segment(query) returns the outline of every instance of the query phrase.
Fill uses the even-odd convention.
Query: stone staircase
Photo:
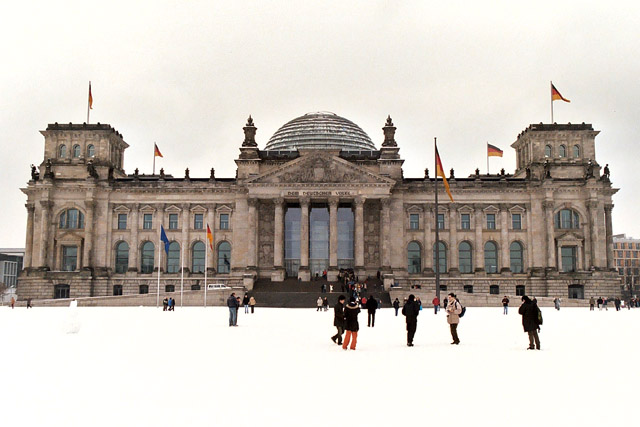
[[[315,308],[318,296],[327,297],[331,308],[336,303],[340,294],[346,295],[346,292],[342,292],[342,287],[334,282],[334,290],[332,294],[330,291],[330,284],[328,281],[321,279],[305,282],[294,279],[286,279],[282,282],[272,282],[268,279],[260,279],[255,284],[253,289],[250,293],[256,300],[257,306],[266,307],[307,308]],[[385,292],[380,281],[373,279],[368,279],[368,290],[361,295],[368,297],[371,295],[375,298],[382,301],[382,307],[390,307],[389,293]],[[322,294],[321,290],[322,284],[326,285],[327,292]]]

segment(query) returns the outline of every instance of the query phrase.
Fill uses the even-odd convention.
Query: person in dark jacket
[[[540,341],[538,335],[541,323],[541,314],[537,304],[532,301],[527,295],[522,297],[523,304],[519,307],[519,312],[522,316],[522,320],[524,331],[528,333],[529,339],[529,346],[527,349],[531,350],[535,349],[540,350]]]
[[[359,326],[357,317],[360,312],[360,308],[358,306],[354,297],[351,297],[349,303],[345,309],[345,326],[346,332],[345,339],[343,343],[342,347],[345,351],[349,347],[350,341],[351,343],[350,349],[355,350],[356,348]],[[352,337],[354,339],[351,341]]]
[[[334,325],[337,329],[337,333],[333,336],[331,338],[333,342],[339,344],[337,345],[342,345],[342,336],[344,332],[344,322],[345,324],[344,315],[344,303],[346,299],[344,295],[340,295],[337,302],[334,307]]]
[[[413,345],[413,341],[417,327],[417,317],[419,314],[420,308],[418,304],[415,300],[415,297],[412,293],[408,298],[408,299],[402,310],[402,314],[406,317],[407,341],[407,346],[412,347]]]
[[[399,316],[398,315],[400,304],[398,298],[396,298],[393,303],[393,307],[395,310],[395,316]]]
[[[245,314],[248,313],[249,313],[249,301],[250,299],[247,292],[245,294],[242,301],[242,305],[244,306],[245,310]]]
[[[376,311],[378,308],[378,303],[376,299],[372,296],[370,295],[366,303],[366,307],[368,312],[368,326],[373,327],[374,327],[375,321],[375,315]]]
[[[508,309],[509,301],[510,303],[508,296],[507,298],[506,294],[502,300],[503,308],[503,314],[506,315],[508,314]]]
[[[163,304],[163,311],[167,311],[168,309],[168,298],[165,297],[162,302]]]
[[[227,305],[229,309],[229,326],[237,326],[237,314],[239,304],[238,299],[236,299],[235,293],[232,293],[227,300]]]

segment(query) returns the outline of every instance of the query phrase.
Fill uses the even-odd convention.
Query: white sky
[[[425,166],[433,169],[432,138],[437,135],[445,169],[454,168],[457,176],[469,176],[477,167],[486,170],[486,141],[505,150],[504,158],[491,158],[492,171],[515,169],[515,154],[509,146],[530,123],[550,122],[550,80],[571,103],[554,102],[555,122],[592,123],[601,133],[596,140],[596,161],[610,165],[612,183],[621,191],[614,197],[614,232],[640,237],[640,225],[632,221],[640,197],[635,189],[637,180],[630,169],[639,153],[637,137],[640,133],[640,53],[639,44],[640,4],[631,2],[470,2],[331,1],[315,2],[286,1],[127,1],[91,2],[2,2],[0,6],[0,35],[3,65],[0,69],[0,179],[4,192],[0,221],[0,247],[24,247],[26,218],[25,197],[19,190],[29,179],[29,164],[43,161],[43,138],[38,132],[51,123],[85,122],[88,80],[92,81],[94,103],[90,122],[108,123],[117,129],[131,146],[125,154],[125,171],[151,173],[154,140],[164,155],[156,165],[179,177],[188,166],[192,177],[206,177],[213,166],[218,177],[233,177],[247,115],[252,115],[258,128],[257,139],[261,149],[280,125],[309,111],[328,110],[356,122],[379,147],[383,139],[381,128],[389,113],[394,120],[406,177],[422,177]]]

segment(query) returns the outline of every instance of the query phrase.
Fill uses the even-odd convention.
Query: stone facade
[[[436,220],[444,259],[440,282],[448,291],[487,294],[529,294],[581,298],[599,295],[620,295],[620,280],[614,266],[611,217],[613,189],[606,169],[602,171],[595,159],[595,138],[598,133],[589,125],[532,124],[511,144],[517,154],[517,168],[513,174],[482,175],[477,172],[464,178],[449,176],[453,204],[439,186],[439,204],[436,212],[433,177],[404,178],[399,150],[394,138],[395,128],[389,117],[383,129],[385,138],[379,151],[354,151],[329,148],[280,151],[259,150],[255,141],[256,128],[251,118],[244,128],[245,139],[240,148],[236,178],[203,178],[177,177],[161,172],[157,175],[126,174],[121,165],[127,144],[110,125],[49,125],[45,131],[44,159],[23,191],[27,196],[27,235],[24,268],[19,279],[18,296],[36,298],[102,296],[156,291],[159,263],[162,288],[180,287],[180,259],[184,259],[184,289],[197,289],[205,284],[204,259],[208,281],[250,288],[258,277],[279,281],[287,276],[285,216],[290,205],[300,209],[298,278],[308,281],[311,276],[309,215],[313,206],[323,205],[329,213],[327,275],[333,281],[338,273],[338,207],[350,206],[353,213],[353,268],[360,277],[381,275],[387,284],[409,284],[435,289],[434,256]],[[159,229],[162,224],[171,243],[169,254],[162,250]],[[213,251],[209,249],[206,226],[211,226]]]

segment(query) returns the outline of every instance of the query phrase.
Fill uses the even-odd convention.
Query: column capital
[[[604,208],[605,210],[605,212],[609,212],[609,214],[612,210],[614,206],[614,204],[605,204]]]
[[[383,209],[388,209],[390,205],[391,201],[392,200],[388,197],[384,197],[386,198],[381,198],[380,201],[381,205]]]
[[[251,197],[247,199],[247,202],[250,207],[256,207],[258,203],[259,199],[254,197]]]
[[[283,197],[279,197],[272,200],[275,206],[278,206],[283,207],[285,200]]]
[[[91,210],[95,209],[96,203],[96,201],[94,200],[85,200],[85,202],[84,203],[86,208]]]
[[[42,200],[41,199],[40,204],[43,209],[49,209],[53,207],[53,202],[48,200]]]
[[[586,207],[589,209],[597,209],[598,205],[599,204],[597,200],[591,200],[586,202]]]
[[[307,208],[310,203],[310,198],[308,197],[301,197],[300,199],[299,197],[299,201],[301,205],[302,206],[306,206]]]
[[[543,201],[542,203],[542,207],[547,210],[552,210],[554,207],[554,202],[552,201]]]
[[[27,208],[28,213],[33,213],[35,209],[35,204],[31,203],[26,203],[25,206],[26,210]]]
[[[329,205],[332,207],[337,207],[339,203],[340,200],[339,197],[335,196],[330,196],[328,200],[329,200]]]
[[[357,206],[363,206],[365,201],[365,198],[361,196],[357,196],[354,200],[354,204]]]

